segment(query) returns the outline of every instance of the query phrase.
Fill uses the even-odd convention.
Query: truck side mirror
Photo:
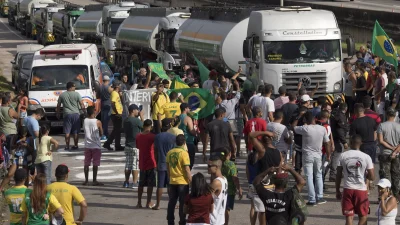
[[[350,37],[346,39],[347,49],[347,53],[349,57],[352,57],[355,53],[355,43],[353,38],[351,37]]]
[[[243,57],[246,58],[251,58],[251,52],[249,47],[250,45],[250,39],[247,39],[243,41]]]

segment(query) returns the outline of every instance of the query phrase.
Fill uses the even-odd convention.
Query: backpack
[[[305,222],[308,215],[309,214],[306,203],[304,199],[300,194],[296,186],[295,188],[292,188],[293,198],[291,204],[291,217],[290,215],[291,223],[293,225],[297,225],[302,223]]]

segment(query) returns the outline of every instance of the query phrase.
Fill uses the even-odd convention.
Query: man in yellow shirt
[[[190,165],[190,161],[189,156],[187,151],[185,151],[183,146],[187,143],[184,135],[178,135],[176,138],[176,147],[168,151],[166,158],[168,176],[170,180],[169,185],[169,201],[168,205],[167,216],[168,224],[174,224],[175,218],[174,213],[176,204],[179,198],[179,215],[180,219],[179,224],[186,224],[186,216],[183,211],[184,201],[185,197],[189,191],[189,185],[191,181]]]
[[[14,186],[6,191],[5,191],[4,195],[10,211],[10,225],[21,225],[22,223],[22,214],[20,208],[25,195],[25,192],[27,188],[24,184],[27,177],[27,171],[24,169],[17,169],[15,172],[14,176],[15,186]]]
[[[159,133],[161,132],[161,120],[165,118],[163,114],[160,118],[158,115],[160,112],[163,105],[170,102],[170,100],[168,96],[164,91],[164,85],[162,84],[158,84],[156,90],[156,92],[152,93],[151,111],[153,122],[154,133],[158,134]]]
[[[180,115],[181,113],[180,107],[181,103],[179,102],[177,102],[178,97],[178,93],[177,93],[174,91],[170,93],[169,97],[170,101],[169,103],[165,103],[161,108],[158,114],[158,120],[161,124],[162,117],[164,116],[164,118],[175,118],[175,117]]]
[[[110,146],[113,142],[115,138],[115,145],[116,151],[122,151],[125,149],[124,148],[121,144],[121,137],[122,121],[122,117],[123,107],[120,94],[121,90],[121,82],[119,81],[114,81],[113,84],[113,91],[112,91],[110,96],[112,113],[111,115],[111,119],[113,124],[113,129],[109,137],[105,143],[104,143],[103,147],[110,151],[114,150]]]
[[[87,204],[84,197],[76,186],[71,185],[67,183],[69,170],[66,165],[60,164],[56,169],[55,174],[57,181],[47,186],[47,190],[53,194],[57,199],[61,205],[64,210],[63,216],[66,223],[66,225],[70,225],[81,224],[86,216],[87,212]],[[74,219],[74,215],[73,200],[80,205],[80,214],[77,220]]]

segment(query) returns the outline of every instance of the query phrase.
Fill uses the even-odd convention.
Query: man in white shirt
[[[287,157],[287,153],[289,146],[292,142],[292,138],[288,129],[285,125],[281,124],[283,119],[283,112],[280,108],[274,112],[274,120],[275,121],[268,123],[267,130],[274,133],[274,137],[272,137],[272,145],[277,149],[278,149],[284,159],[283,159],[286,163]]]
[[[274,121],[273,114],[275,111],[275,107],[274,102],[270,97],[272,93],[273,89],[273,86],[269,84],[266,84],[263,92],[261,96],[257,97],[254,97],[252,100],[252,108],[256,106],[258,106],[262,108],[263,112],[263,120],[264,118],[267,122]]]
[[[367,225],[367,217],[369,209],[369,204],[367,186],[365,182],[365,178],[372,181],[374,180],[374,166],[371,157],[359,150],[362,143],[362,138],[358,135],[352,135],[350,142],[350,150],[343,152],[340,157],[336,177],[336,197],[338,200],[342,200],[342,212],[345,217],[346,215],[346,224],[353,224],[353,218],[356,213],[359,217],[359,225]],[[343,189],[343,195],[340,191],[340,186],[342,178],[342,172],[344,180]]]

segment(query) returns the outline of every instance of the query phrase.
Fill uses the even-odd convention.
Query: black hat
[[[55,176],[58,177],[62,177],[66,175],[70,172],[69,168],[64,164],[59,164],[61,165],[58,165],[55,171]]]
[[[134,110],[139,110],[139,107],[135,104],[131,104],[128,108],[129,112],[130,112]]]

